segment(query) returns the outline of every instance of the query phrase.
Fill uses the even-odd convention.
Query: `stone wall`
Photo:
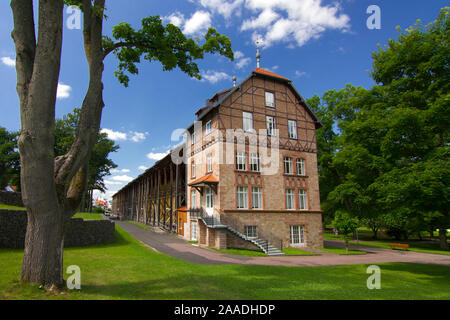
[[[24,206],[23,203],[21,196],[21,193],[15,192],[4,191],[0,191],[0,203],[2,203],[8,205],[22,207]]]
[[[64,242],[65,247],[86,246],[100,244],[105,244],[113,242],[115,238],[115,223],[109,220],[84,220],[80,218],[72,218],[68,224]],[[25,211],[6,210],[0,210],[0,248],[24,248],[24,245],[27,221],[27,216]]]

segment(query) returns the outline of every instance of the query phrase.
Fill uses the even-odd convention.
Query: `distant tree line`
[[[370,74],[376,84],[370,89],[348,85],[344,89],[326,91],[321,98],[316,95],[307,101],[324,125],[317,133],[319,174],[322,208],[327,214],[330,223],[337,212],[341,222],[343,214],[357,219],[360,225],[370,228],[375,239],[381,229],[396,239],[404,239],[427,230],[432,236],[434,230],[439,229],[440,245],[442,249],[448,249],[446,231],[450,226],[449,208],[450,154],[449,138],[450,118],[450,58],[449,7],[442,9],[437,20],[425,26],[419,21],[404,32],[398,29],[399,35],[397,39],[390,39],[387,46],[378,48],[372,55],[373,68]]]
[[[104,182],[104,178],[112,173],[110,171],[118,166],[109,158],[110,153],[118,151],[119,147],[103,133],[99,133],[96,144],[94,145],[89,163],[88,183],[87,190],[83,197],[79,210],[85,212],[91,212],[93,208],[92,206],[94,189],[105,193],[107,189]],[[20,158],[17,145],[18,132],[9,132],[4,128],[0,127],[0,191],[9,185],[16,187],[20,192]],[[67,153],[74,141],[77,126],[79,121],[80,113],[80,109],[76,108],[73,112],[66,115],[61,119],[56,120],[55,125],[55,142],[54,146],[55,156],[60,156]]]

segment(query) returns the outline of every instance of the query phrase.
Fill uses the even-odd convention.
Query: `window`
[[[236,169],[240,171],[245,171],[246,169],[246,153],[244,152],[237,152],[236,157]]]
[[[257,187],[253,187],[252,190],[252,208],[255,209],[262,209],[262,188]]]
[[[276,135],[275,130],[276,129],[275,118],[270,116],[266,116],[266,120],[267,134],[269,136],[274,136]]]
[[[191,136],[191,143],[192,145],[196,143],[196,135],[195,131],[194,131]]]
[[[253,131],[253,117],[252,113],[244,112],[243,113],[243,129],[245,132],[249,132]]]
[[[307,194],[306,190],[301,189],[298,194],[299,198],[299,210],[307,210]]]
[[[197,222],[191,222],[191,239],[192,241],[196,241],[198,240],[197,231]]]
[[[290,226],[290,241],[291,245],[300,245],[304,244],[304,226]]]
[[[250,156],[250,170],[256,172],[260,172],[260,158],[258,153],[251,153]]]
[[[197,198],[196,194],[197,195],[195,190],[191,190],[191,208],[197,208]]]
[[[212,172],[212,156],[213,155],[209,154],[207,156],[207,171],[208,173]]]
[[[293,174],[293,167],[292,158],[288,157],[284,157],[284,173],[287,174]]]
[[[265,99],[266,105],[267,107],[271,107],[273,108],[275,107],[274,94],[271,92],[265,92]]]
[[[191,177],[194,178],[195,178],[196,174],[196,168],[195,161],[192,161],[191,164]]]
[[[245,232],[245,236],[246,234],[247,238],[257,238],[258,234],[257,230],[257,226],[244,226]]]
[[[211,187],[207,186],[206,189],[206,208],[208,209],[212,209],[213,207],[213,193]]]
[[[288,126],[289,138],[292,139],[297,139],[297,125],[296,121],[292,120],[288,120]]]
[[[290,210],[294,210],[295,209],[294,194],[294,190],[292,189],[286,189],[286,209]]]
[[[212,124],[211,120],[207,122],[206,125],[205,133],[206,135],[210,133],[211,133],[212,125]]]
[[[240,209],[248,209],[248,199],[247,197],[248,191],[247,187],[237,187],[237,208]]]
[[[304,159],[297,159],[296,162],[297,171],[297,175],[299,175],[304,176],[305,174],[305,170]]]

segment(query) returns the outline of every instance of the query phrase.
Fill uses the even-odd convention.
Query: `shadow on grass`
[[[448,272],[443,266],[433,266],[414,264],[394,263],[396,264],[379,264],[382,271],[382,290],[368,290],[366,283],[368,276],[366,272],[367,265],[359,265],[335,267],[276,267],[254,266],[231,266],[219,268],[212,266],[208,266],[209,273],[201,268],[195,272],[184,270],[177,274],[157,276],[153,279],[134,281],[104,285],[83,285],[81,294],[97,299],[99,295],[114,299],[264,299],[284,300],[303,299],[449,299],[448,287],[449,283]],[[77,292],[72,298],[76,299]]]

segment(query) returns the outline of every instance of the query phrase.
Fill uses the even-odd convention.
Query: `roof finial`
[[[262,44],[262,40],[263,39],[259,38],[256,40],[257,52],[256,56],[257,60],[257,68],[260,68],[260,56],[261,58],[260,49],[260,44]]]
[[[237,79],[236,76],[233,76],[233,80],[232,78],[233,82],[233,87],[236,87],[236,83]]]

